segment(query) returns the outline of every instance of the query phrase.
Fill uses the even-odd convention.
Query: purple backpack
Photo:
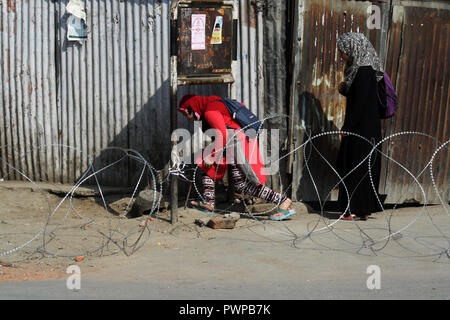
[[[380,108],[380,118],[383,119],[391,118],[397,112],[398,106],[398,97],[393,86],[388,74],[384,71],[384,79],[379,82],[378,89],[378,96]],[[380,96],[381,93],[381,98]]]

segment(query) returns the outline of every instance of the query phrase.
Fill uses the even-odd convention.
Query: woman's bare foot
[[[289,208],[292,204],[292,200],[288,198],[281,204],[280,203],[279,209],[286,210],[290,209]],[[281,218],[285,215],[281,211],[270,216],[270,218],[275,219]]]
[[[288,209],[292,204],[292,200],[288,198],[281,204],[280,204],[279,208],[284,210],[288,210]]]
[[[191,205],[195,207],[199,207],[205,209],[205,210],[213,212],[214,210],[214,206],[212,205],[208,205],[204,203],[201,201],[191,201]]]

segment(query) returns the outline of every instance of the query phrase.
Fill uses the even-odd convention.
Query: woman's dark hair
[[[190,107],[187,108],[187,113],[190,115],[194,115],[194,110]]]

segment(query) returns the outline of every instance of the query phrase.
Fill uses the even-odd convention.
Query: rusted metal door
[[[386,70],[390,75],[399,96],[399,111],[385,126],[385,135],[409,132],[394,137],[386,142],[385,151],[394,161],[386,161],[384,191],[388,196],[386,201],[392,203],[414,202],[419,203],[439,203],[439,198],[434,189],[430,168],[431,166],[436,185],[442,198],[449,199],[449,144],[435,153],[444,142],[449,139],[449,126],[450,121],[449,98],[450,85],[449,80],[450,5],[447,1],[441,2],[396,1],[393,6],[392,23],[390,31],[386,64]]]

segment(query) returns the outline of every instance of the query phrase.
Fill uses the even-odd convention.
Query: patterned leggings
[[[287,198],[287,197],[268,188],[263,185],[256,186],[251,182],[247,180],[245,176],[238,167],[236,164],[228,166],[231,170],[235,190],[239,193],[248,195],[260,198],[268,201],[274,203],[280,204],[284,202]],[[215,181],[205,174],[204,173],[202,178],[203,190],[203,196],[205,204],[213,206],[215,201]]]

